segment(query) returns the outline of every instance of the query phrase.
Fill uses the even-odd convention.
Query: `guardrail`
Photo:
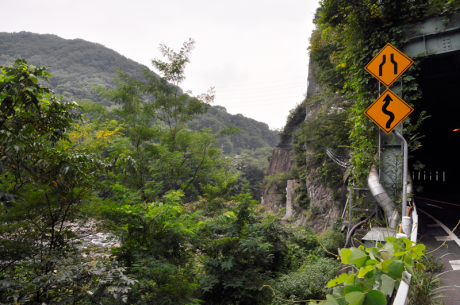
[[[393,305],[403,305],[407,303],[408,299],[409,290],[411,281],[411,274],[406,271],[403,272],[402,280],[398,289]],[[417,239],[418,227],[418,216],[416,207],[413,201],[413,208],[411,212],[412,228],[410,235],[410,240],[416,244]]]

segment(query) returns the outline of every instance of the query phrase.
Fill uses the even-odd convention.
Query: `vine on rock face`
[[[460,0],[415,1],[386,0],[382,1],[372,0],[322,0],[314,20],[317,26],[310,39],[310,56],[312,63],[310,70],[323,90],[331,94],[339,92],[352,102],[347,109],[347,125],[350,129],[348,147],[351,151],[352,173],[350,184],[362,187],[369,173],[369,166],[378,162],[374,157],[378,150],[378,128],[365,116],[364,112],[386,87],[379,88],[379,82],[364,70],[367,63],[388,43],[401,50],[408,41],[403,32],[408,25],[432,16],[447,15],[460,9]],[[356,271],[345,273],[328,283],[329,287],[334,287],[333,291],[322,304],[387,304],[386,296],[390,296],[399,285],[404,270],[414,275],[414,271],[423,270],[424,266],[416,260],[422,257],[425,246],[421,244],[416,245],[406,238],[387,237],[385,246],[377,243],[376,247],[366,249],[362,245],[358,248],[343,249],[339,252],[342,263],[352,265]],[[416,60],[402,78],[402,98],[413,107],[422,94],[417,79],[418,67],[420,60]],[[423,112],[418,119],[411,123],[409,119],[405,119],[403,133],[409,139],[411,151],[419,145],[420,134],[414,133],[426,116]],[[382,251],[386,251],[387,256],[382,256]],[[308,304],[317,304],[315,300]]]
[[[377,151],[377,127],[364,115],[364,111],[379,96],[378,81],[364,70],[365,65],[372,59],[385,44],[389,42],[400,50],[408,40],[404,37],[404,27],[411,23],[433,16],[449,13],[460,8],[460,1],[433,1],[428,3],[422,0],[408,1],[389,0],[385,1],[362,0],[358,1],[342,0],[323,0],[320,4],[315,20],[317,27],[310,39],[310,51],[311,59],[319,69],[314,72],[316,80],[323,85],[327,85],[331,92],[342,91],[347,98],[355,101],[348,109],[348,122],[350,126],[350,143],[349,147],[352,151],[352,183],[356,185],[362,185],[369,172],[369,166],[375,162],[374,157]],[[403,76],[403,93],[404,100],[413,106],[415,101],[421,97],[421,92],[416,81],[418,60]],[[407,118],[404,123],[407,137],[416,130]]]

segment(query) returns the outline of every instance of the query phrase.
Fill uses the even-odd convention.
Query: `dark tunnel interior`
[[[421,63],[418,77],[423,97],[415,105],[415,109],[411,116],[412,123],[416,121],[422,111],[426,111],[429,117],[423,123],[418,132],[425,136],[421,139],[421,146],[410,154],[410,169],[414,177],[415,196],[454,203],[460,203],[460,93],[460,52],[444,55],[438,55],[424,59]],[[422,170],[417,170],[417,161],[426,166]]]

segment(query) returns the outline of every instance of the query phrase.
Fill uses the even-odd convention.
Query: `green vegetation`
[[[93,101],[113,109],[118,105],[109,99],[103,99],[94,89],[94,85],[101,86],[114,91],[117,87],[115,80],[118,76],[118,69],[123,70],[129,77],[133,77],[141,81],[146,81],[143,71],[147,68],[100,44],[86,41],[81,39],[67,40],[54,35],[43,35],[26,32],[18,33],[0,33],[0,65],[8,66],[18,58],[25,58],[29,64],[37,66],[47,66],[49,71],[54,76],[45,84],[66,102],[81,100]],[[276,131],[270,130],[267,124],[247,118],[240,114],[233,115],[226,112],[226,108],[219,106],[211,106],[206,113],[193,115],[194,119],[188,123],[188,128],[198,131],[204,128],[211,128],[214,133],[230,125],[239,128],[239,134],[222,135],[218,140],[220,148],[228,155],[241,154],[244,149],[251,150],[259,148],[273,147],[277,143],[278,139]],[[152,76],[157,74],[150,72]]]
[[[10,67],[1,67],[0,84],[1,115],[0,119],[1,183],[0,243],[0,302],[20,304],[152,304],[268,304],[274,300],[270,291],[260,288],[266,284],[274,285],[282,276],[300,277],[318,259],[323,262],[323,252],[313,233],[309,230],[281,225],[281,216],[268,212],[252,197],[251,193],[260,196],[255,186],[264,177],[261,169],[268,165],[269,147],[242,151],[238,158],[228,158],[219,148],[218,137],[231,136],[236,128],[190,130],[188,126],[196,116],[205,114],[213,97],[212,93],[196,97],[181,91],[179,87],[194,44],[192,39],[178,53],[160,46],[168,61],[154,60],[153,64],[161,77],[146,69],[142,70],[140,79],[119,70],[113,89],[97,86],[97,91],[103,98],[116,106],[109,109],[103,105],[86,101],[77,103],[60,100],[44,85],[51,75],[45,68],[28,65],[25,60],[18,60]],[[80,237],[72,229],[72,223],[84,224],[87,219],[97,220],[99,229],[121,242],[109,250],[96,247],[83,249],[78,248]],[[327,264],[328,272],[317,279],[313,276],[311,285],[324,284],[336,273],[337,265]],[[324,298],[325,289],[310,292]]]
[[[376,126],[363,114],[365,110],[378,95],[378,81],[369,74],[363,68],[378,52],[388,42],[400,49],[406,41],[404,34],[404,27],[409,23],[416,22],[428,17],[450,13],[460,8],[460,1],[454,0],[422,1],[424,0],[406,1],[390,0],[379,3],[375,1],[322,0],[314,21],[317,26],[310,39],[310,55],[317,68],[314,72],[315,78],[325,92],[332,94],[339,91],[347,100],[354,101],[345,107],[347,113],[345,126],[349,131],[349,144],[341,143],[348,146],[352,153],[351,160],[353,164],[352,173],[352,179],[356,185],[361,185],[369,172],[369,166],[375,162],[374,156],[377,150]],[[412,105],[420,98],[421,94],[416,81],[418,60],[406,73],[403,78],[404,84],[402,93],[405,101]],[[404,133],[407,138],[413,138],[418,122],[411,122],[406,118]],[[417,145],[411,147],[416,150]]]
[[[259,187],[274,138],[266,125],[226,113],[224,107],[210,107],[214,92],[196,96],[179,88],[195,42],[189,40],[177,53],[164,46],[159,47],[168,61],[152,60],[157,74],[97,45],[78,40],[67,42],[51,35],[19,34],[0,34],[0,58],[4,64],[15,62],[11,67],[1,67],[0,82],[0,304],[282,304],[301,299],[303,303],[331,305],[362,304],[384,305],[398,286],[405,270],[414,275],[414,286],[411,291],[412,302],[435,301],[439,279],[433,275],[440,267],[424,254],[424,246],[403,238],[387,237],[385,245],[377,243],[375,247],[340,249],[340,261],[353,269],[336,277],[340,262],[333,258],[345,239],[336,226],[318,237],[310,229],[282,224],[281,215],[267,211],[254,199],[260,196]],[[265,181],[283,186],[289,177],[300,181],[294,201],[308,209],[309,199],[305,183],[310,172],[315,171],[323,185],[334,189],[342,182],[342,172],[324,153],[326,146],[339,154],[352,153],[352,184],[361,185],[376,152],[375,127],[362,113],[377,94],[376,82],[361,69],[387,41],[398,47],[404,43],[403,28],[405,23],[459,8],[459,1],[378,1],[323,0],[315,18],[317,27],[311,38],[310,55],[318,68],[313,72],[323,91],[298,105],[290,114],[281,136],[282,143],[292,143],[295,163],[291,172],[273,176]],[[121,243],[109,250],[96,247],[80,250],[78,238],[70,223],[83,223],[89,219],[97,220],[99,228]],[[404,95],[407,102],[415,102],[420,95],[415,78],[417,72],[414,66],[405,77]],[[27,64],[26,60],[14,60],[19,52],[32,63],[52,66],[56,79],[45,68]],[[406,136],[414,135],[418,123],[406,122]],[[316,205],[309,211],[313,218],[320,212]],[[310,118],[303,123],[308,105]],[[49,88],[64,96],[57,98]],[[87,100],[73,104],[72,99]]]
[[[296,301],[301,300],[322,299],[329,290],[327,284],[331,278],[335,276],[340,263],[336,259],[326,258],[320,258],[318,259],[309,261],[303,265],[297,270],[282,277],[276,285],[275,287],[277,296],[282,299]],[[277,299],[274,304],[288,304],[289,302]]]
[[[221,129],[227,126],[232,126],[236,127],[240,130],[237,134],[223,135],[219,140],[219,146],[225,154],[231,155],[234,154],[241,154],[245,150],[249,150],[264,149],[268,147],[273,148],[278,141],[277,133],[269,129],[267,124],[247,118],[240,114],[232,115],[226,112],[226,108],[219,106],[214,106],[209,108],[207,113],[202,115],[197,115],[189,124],[189,128],[195,130],[199,130],[202,128],[211,128],[213,132],[217,132]]]
[[[444,297],[443,292],[451,289],[451,287],[441,286],[442,282],[440,276],[442,275],[441,271],[445,270],[444,264],[440,262],[441,258],[435,257],[429,254],[424,254],[418,261],[422,264],[424,268],[420,268],[416,270],[416,273],[412,280],[410,288],[410,295],[409,304],[435,305],[444,304],[443,297]]]
[[[407,238],[403,238],[385,237],[386,241],[385,245],[377,243],[376,247],[364,248],[364,246],[341,249],[340,254],[340,258],[343,264],[348,264],[354,266],[353,270],[342,274],[328,283],[328,287],[334,287],[333,293],[327,296],[327,301],[323,304],[327,305],[343,303],[343,299],[349,304],[368,304],[383,305],[387,304],[386,296],[390,297],[393,293],[394,289],[399,286],[404,270],[414,274],[415,270],[420,270],[425,268],[423,264],[415,261],[423,256],[425,247],[423,244],[415,244]]]
[[[114,301],[123,299],[126,287],[133,284],[133,280],[123,274],[124,270],[117,262],[104,259],[93,260],[78,253],[71,245],[71,240],[76,237],[65,222],[76,220],[84,209],[85,203],[91,196],[93,190],[92,185],[97,182],[97,174],[107,166],[93,154],[66,149],[62,143],[69,140],[68,132],[80,117],[74,113],[77,104],[59,102],[47,88],[39,85],[38,78],[46,80],[50,75],[45,68],[28,66],[24,60],[17,60],[11,68],[2,67],[0,78],[0,99],[1,103],[0,132],[0,150],[1,154],[0,173],[0,199],[1,203],[0,224],[0,299],[2,303],[17,304],[52,299],[63,303],[82,302],[102,298]]]
[[[343,169],[336,165],[325,152],[326,148],[333,150],[337,155],[347,155],[346,147],[349,143],[349,133],[350,129],[347,124],[347,114],[345,110],[351,103],[338,93],[329,93],[326,91],[317,94],[306,101],[312,112],[307,121],[300,125],[300,129],[294,136],[294,147],[296,164],[300,164],[304,167],[307,174],[313,169],[316,171],[321,182],[325,185],[332,188],[341,186],[343,182]],[[307,166],[305,159],[305,148],[301,143],[305,143],[308,148],[311,152],[308,156],[309,161]]]

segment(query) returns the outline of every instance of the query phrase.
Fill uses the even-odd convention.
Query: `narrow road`
[[[442,294],[446,295],[444,301],[446,305],[456,305],[460,304],[460,239],[457,237],[460,236],[460,226],[453,232],[460,220],[460,204],[446,202],[417,197],[416,196],[415,201],[417,207],[419,218],[419,241],[425,244],[428,252],[434,251],[432,255],[441,258],[447,272],[441,276],[444,283],[442,286],[453,286]],[[441,246],[451,233],[453,233],[444,246]]]

